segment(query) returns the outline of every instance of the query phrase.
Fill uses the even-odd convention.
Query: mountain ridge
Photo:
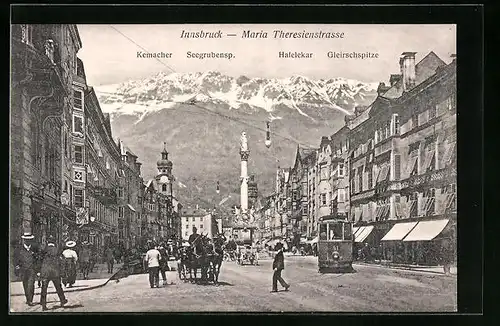
[[[275,171],[279,163],[283,167],[292,165],[295,152],[298,142],[307,147],[315,147],[323,136],[332,134],[343,125],[345,116],[353,113],[355,105],[369,105],[376,96],[376,83],[365,83],[340,77],[316,80],[298,75],[280,79],[268,78],[230,77],[215,71],[208,71],[203,73],[167,74],[162,72],[147,78],[94,88],[103,112],[110,114],[114,138],[119,138],[138,155],[143,164],[143,173],[145,181],[157,174],[155,165],[165,140],[174,166],[174,173],[179,181],[178,193],[182,200],[188,204],[215,205],[221,201],[221,196],[231,196],[224,205],[237,205],[239,198],[239,137],[242,131],[248,132],[250,152],[249,173],[255,174],[260,194],[272,193]],[[272,142],[271,149],[264,146],[266,121],[271,121]],[[215,193],[216,181],[220,181],[221,195]]]

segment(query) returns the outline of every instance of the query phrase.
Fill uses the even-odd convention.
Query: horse
[[[216,237],[212,243],[212,251],[211,260],[210,260],[213,278],[214,284],[218,285],[218,280],[222,263],[223,263],[224,257],[224,248],[223,250],[224,243],[224,239],[220,237]]]

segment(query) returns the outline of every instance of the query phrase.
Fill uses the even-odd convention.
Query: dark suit
[[[273,265],[273,271],[274,269],[273,278],[272,290],[277,292],[277,282],[279,281],[282,286],[283,286],[286,290],[289,286],[282,277],[281,274],[282,270],[284,270],[284,258],[283,251],[278,251],[274,258]]]
[[[34,284],[36,279],[36,275],[39,270],[40,263],[39,250],[35,245],[31,245],[30,249],[28,251],[23,245],[18,249],[15,255],[15,263],[22,281],[26,299],[26,303],[30,304],[33,302],[34,292]]]
[[[201,252],[201,235],[199,234],[191,234],[189,237],[188,241],[193,247],[193,243],[194,243],[194,247],[196,254],[200,254]]]
[[[41,302],[42,308],[46,306],[47,289],[50,281],[53,283],[57,293],[61,302],[65,302],[65,297],[64,292],[62,288],[61,281],[61,274],[60,270],[61,266],[61,256],[57,247],[53,246],[47,246],[43,255],[43,261],[41,267],[42,288],[41,291]]]

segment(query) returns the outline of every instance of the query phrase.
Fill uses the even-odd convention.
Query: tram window
[[[320,239],[323,240],[327,240],[327,225],[325,224],[320,224]]]
[[[344,240],[351,240],[352,236],[352,231],[351,224],[347,223],[345,223],[344,226]]]
[[[330,232],[328,240],[342,240],[343,235],[342,232],[343,232],[342,227],[343,224],[339,223],[331,223],[329,227],[329,232]]]

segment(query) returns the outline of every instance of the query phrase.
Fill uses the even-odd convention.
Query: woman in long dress
[[[66,244],[66,249],[62,253],[64,263],[63,275],[62,279],[63,283],[66,287],[72,287],[76,281],[77,271],[77,267],[78,256],[76,252],[73,248],[76,246],[76,242],[72,241],[68,241]]]

